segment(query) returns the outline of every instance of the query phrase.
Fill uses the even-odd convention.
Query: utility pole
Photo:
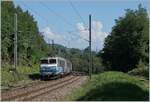
[[[53,51],[53,56],[55,56],[55,52],[54,45],[54,40],[52,40],[52,51],[53,49],[52,53]]]
[[[52,40],[52,48],[54,51],[54,40]]]
[[[68,39],[68,45],[67,52],[69,61],[71,58],[69,49],[70,45],[70,41]]]
[[[48,44],[50,48],[51,47],[50,40],[48,40]]]
[[[17,30],[18,32],[17,27],[17,14],[15,12],[14,17],[14,65],[15,71],[17,68]]]
[[[89,51],[90,49],[89,56],[89,74],[91,80],[91,76],[92,72],[91,74],[92,66],[92,59],[91,46],[91,13],[89,16]]]

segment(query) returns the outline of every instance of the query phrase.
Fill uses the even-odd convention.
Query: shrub
[[[145,67],[136,68],[128,72],[129,74],[134,75],[142,76],[146,78],[147,79],[149,79],[149,68],[147,66],[143,66]]]

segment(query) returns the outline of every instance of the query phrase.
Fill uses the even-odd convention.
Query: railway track
[[[32,99],[44,94],[48,93],[63,87],[67,85],[72,83],[80,78],[79,76],[70,76],[68,79],[68,77],[63,80],[56,80],[56,82],[50,83],[51,82],[46,82],[46,84],[39,84],[39,88],[37,84],[37,86],[32,86],[32,89],[31,90],[23,91],[19,93],[14,95],[10,94],[11,95],[7,94],[6,95],[8,96],[4,96],[4,94],[2,94],[2,101],[18,100],[21,101],[21,100],[23,101],[32,100]]]
[[[62,88],[67,85],[71,84],[76,81],[80,79],[80,77],[75,77],[77,78],[74,78],[71,80],[64,82],[61,84],[55,85],[57,86],[51,87],[51,86],[47,88],[46,87],[44,92],[43,89],[40,93],[39,91],[37,95],[33,95],[28,97],[23,100],[24,101],[29,101],[37,97],[45,94],[50,93],[61,88]],[[47,89],[48,89],[48,90],[47,91]]]

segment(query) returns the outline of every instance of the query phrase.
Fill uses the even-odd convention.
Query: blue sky
[[[148,0],[16,0],[14,1],[15,5],[19,5],[24,11],[27,10],[33,15],[35,19],[38,23],[39,31],[43,32],[44,37],[45,35],[45,39],[47,42],[54,38],[55,43],[58,43],[68,47],[73,47],[83,49],[88,46],[88,42],[80,38],[88,39],[88,31],[79,31],[83,29],[86,29],[88,26],[88,17],[90,13],[92,16],[92,25],[93,29],[92,34],[93,32],[92,39],[92,49],[95,50],[99,50],[103,48],[103,45],[104,39],[111,31],[111,29],[115,23],[114,20],[121,16],[125,14],[124,10],[128,8],[133,9],[137,9],[138,4],[142,3],[141,4],[148,9],[149,4]],[[78,16],[72,7],[70,2],[68,1],[71,1],[76,9],[79,13],[82,16],[83,20]],[[84,21],[86,25],[83,23]]]

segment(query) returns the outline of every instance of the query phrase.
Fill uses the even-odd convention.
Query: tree
[[[24,12],[19,6],[15,7],[13,2],[11,1],[2,1],[1,5],[2,13],[2,24],[1,35],[2,55],[2,64],[7,62],[8,63],[14,62],[13,61],[13,53],[14,43],[13,45],[14,38],[14,33],[13,29],[14,25],[14,13],[17,13],[18,19],[17,18],[18,26],[18,60],[20,65],[25,64],[25,65],[29,62],[33,63],[37,63],[40,59],[42,57],[47,55],[48,52],[49,54],[50,49],[48,46],[48,44],[44,41],[43,37],[39,34],[39,30],[37,26],[37,22],[36,22],[31,14],[27,11]]]
[[[143,63],[148,64],[148,55],[149,49],[148,45],[149,41],[149,22],[148,15],[145,8],[141,8],[143,7],[140,5],[139,5],[137,10],[134,11],[134,10],[127,9],[124,17],[120,17],[119,19],[115,20],[116,21],[116,25],[112,28],[112,32],[111,33],[105,40],[104,47],[100,54],[103,59],[103,63],[108,67],[106,68],[113,70],[117,70],[126,72],[136,67],[136,66],[141,59]]]

